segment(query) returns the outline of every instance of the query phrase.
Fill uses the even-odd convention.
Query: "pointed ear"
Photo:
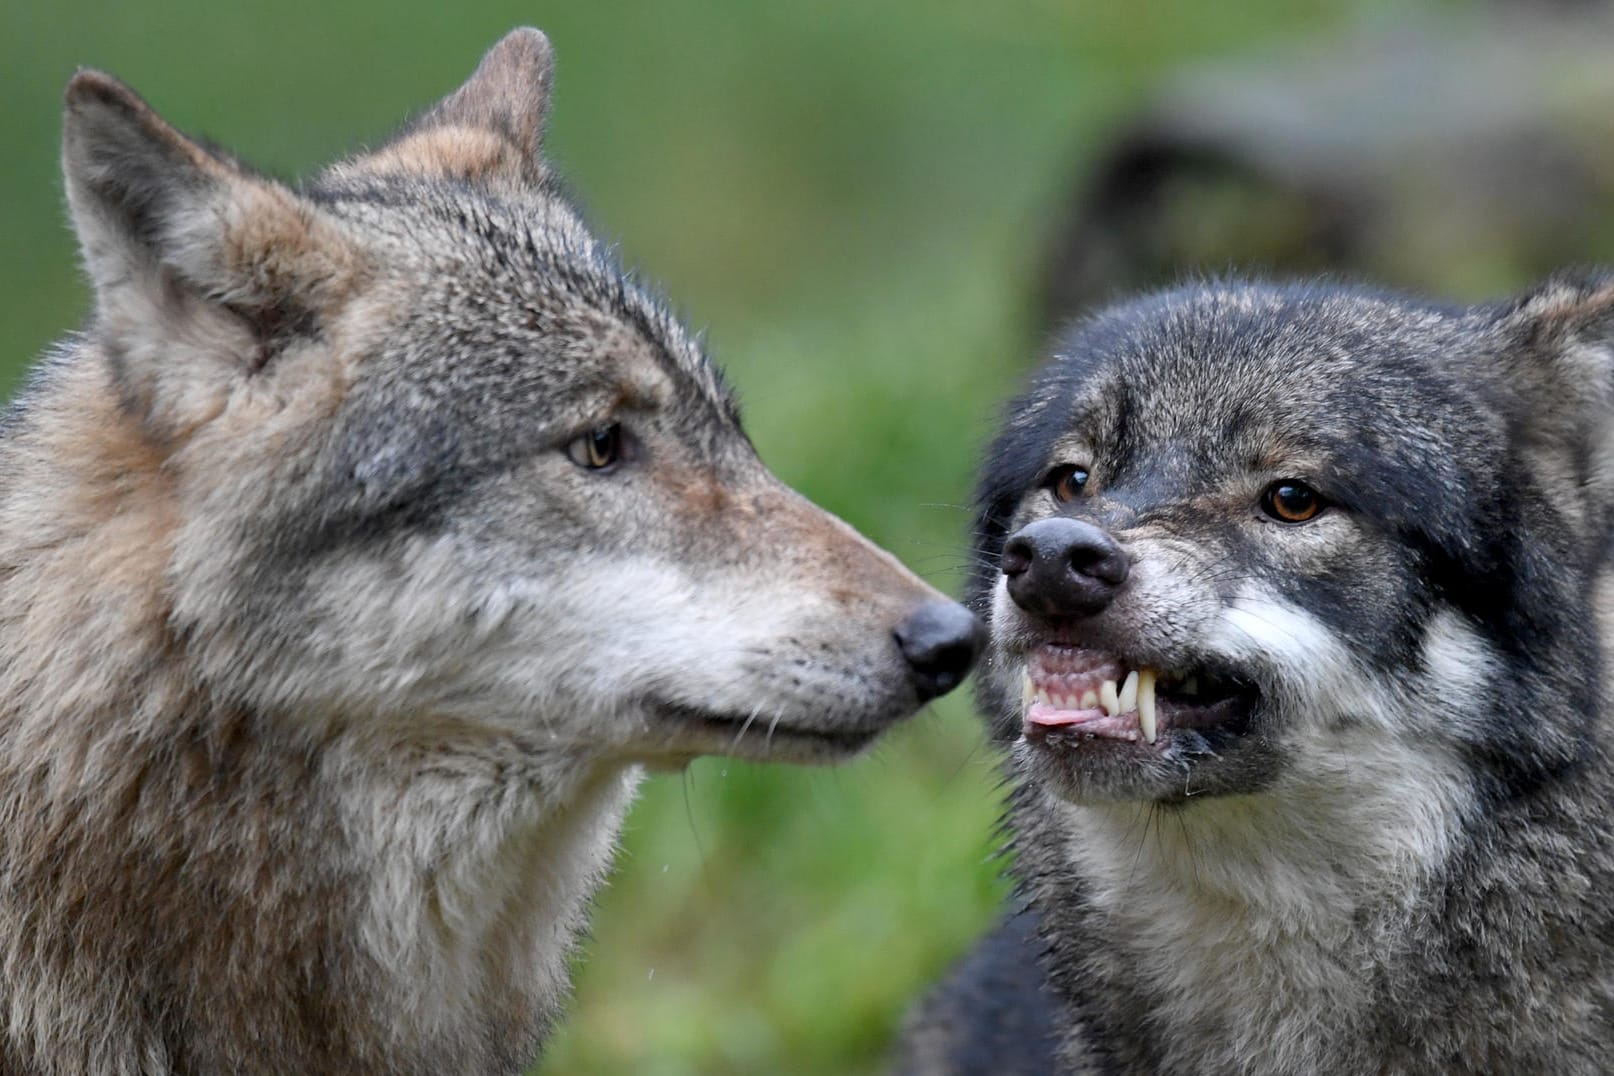
[[[1503,395],[1515,408],[1513,419],[1522,441],[1521,450],[1540,476],[1560,482],[1558,489],[1571,489],[1593,509],[1589,519],[1600,528],[1614,522],[1614,275],[1580,273],[1557,275],[1502,308],[1499,316],[1504,342],[1501,354]]]
[[[554,65],[552,48],[545,34],[533,28],[517,28],[490,48],[467,82],[420,117],[402,136],[371,154],[338,166],[337,174],[398,172],[497,184],[533,184],[542,180],[545,169],[539,155],[548,111]]]
[[[255,176],[176,131],[125,85],[100,72],[82,71],[71,80],[65,94],[63,165],[70,210],[96,297],[96,332],[118,359],[120,385],[147,410],[159,409],[162,383],[176,380],[225,378],[258,369],[295,334],[308,332],[343,301],[364,273],[357,248],[339,224],[280,184]]]

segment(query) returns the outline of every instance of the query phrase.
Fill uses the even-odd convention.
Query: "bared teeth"
[[[1156,703],[1155,691],[1156,675],[1154,670],[1146,668],[1135,674],[1137,678],[1136,691],[1140,730],[1148,743],[1153,744],[1157,740]]]
[[[1132,711],[1137,706],[1137,693],[1139,674],[1137,670],[1133,670],[1128,673],[1118,693],[1118,712],[1123,713]]]
[[[1130,670],[1120,684],[1110,678],[1103,681],[1096,688],[1067,691],[1040,686],[1032,676],[1028,667],[1022,675],[1022,712],[1028,712],[1033,704],[1038,703],[1060,710],[1086,710],[1101,709],[1107,716],[1114,717],[1137,711],[1139,732],[1146,742],[1152,744],[1158,740],[1157,698],[1158,671],[1148,668]],[[1199,685],[1192,678],[1184,683],[1184,688],[1197,689]]]

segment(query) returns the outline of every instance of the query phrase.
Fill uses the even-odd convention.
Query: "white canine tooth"
[[[1049,693],[1041,687],[1036,687],[1034,694],[1034,701],[1042,703],[1046,705],[1053,705]]]
[[[1023,675],[1021,712],[1026,713],[1035,699],[1035,686],[1028,669]]]
[[[1107,715],[1114,716],[1122,712],[1119,706],[1119,699],[1116,681],[1107,678],[1101,685],[1099,693],[1100,704]]]
[[[1136,708],[1138,697],[1139,674],[1137,670],[1132,670],[1127,675],[1118,693],[1118,712],[1125,713]]]
[[[1153,669],[1143,669],[1138,677],[1137,690],[1137,700],[1140,730],[1148,743],[1155,743],[1157,737],[1155,685],[1156,675]]]
[[[1099,707],[1099,696],[1097,692],[1089,688],[1081,696],[1079,706],[1083,709],[1095,709]]]

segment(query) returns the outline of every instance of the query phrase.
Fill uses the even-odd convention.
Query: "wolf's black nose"
[[[1065,517],[1054,517],[1031,523],[1006,540],[1000,563],[1011,599],[1025,610],[1047,616],[1090,616],[1107,607],[1129,575],[1129,562],[1126,554],[1109,534],[1095,525]]]
[[[984,643],[985,631],[978,619],[961,605],[951,601],[933,600],[921,606],[895,629],[894,636],[909,666],[915,687],[922,702],[949,692],[964,679]]]

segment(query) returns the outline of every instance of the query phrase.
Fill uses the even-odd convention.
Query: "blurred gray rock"
[[[1312,42],[1275,55],[1183,70],[1088,163],[1047,255],[1041,310],[1050,324],[1128,291],[1228,269],[1277,274],[1325,272],[1475,298],[1510,290],[1565,264],[1614,261],[1614,18],[1598,7],[1544,4],[1452,13],[1449,17],[1380,21],[1346,37]]]

